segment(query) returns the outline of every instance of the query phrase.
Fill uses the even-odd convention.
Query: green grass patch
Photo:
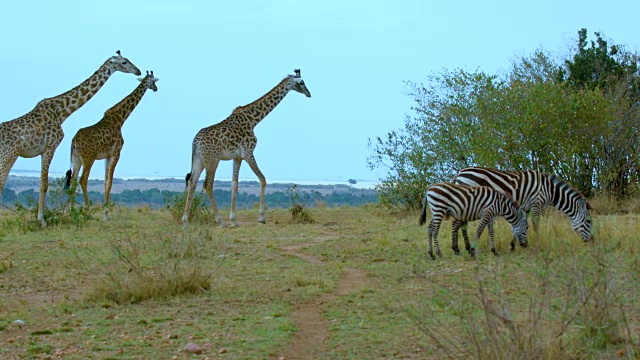
[[[496,222],[497,259],[489,251],[487,233],[480,238],[478,257],[452,255],[450,221],[442,225],[439,238],[444,257],[433,262],[426,254],[426,227],[417,226],[418,214],[391,213],[373,206],[353,208],[313,208],[314,223],[292,224],[289,209],[267,211],[267,225],[257,224],[255,210],[238,211],[239,228],[219,228],[213,223],[194,223],[185,231],[176,223],[171,209],[114,208],[109,222],[91,221],[79,226],[70,222],[26,233],[14,225],[1,228],[0,264],[11,264],[0,271],[0,358],[63,357],[73,359],[98,358],[182,358],[182,347],[191,341],[203,347],[203,357],[235,359],[278,358],[298,331],[292,315],[299,305],[336,290],[348,267],[367,271],[367,283],[318,305],[329,326],[326,353],[316,354],[318,359],[379,358],[633,358],[638,356],[640,281],[640,216],[632,213],[593,215],[596,244],[584,244],[571,228],[568,218],[552,210],[543,216],[538,233],[530,232],[529,248],[510,251],[511,229],[502,219]],[[9,221],[16,214],[2,212],[2,221]],[[14,324],[15,319],[24,320],[24,325]]]

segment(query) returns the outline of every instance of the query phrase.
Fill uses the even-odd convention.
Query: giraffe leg
[[[46,222],[44,218],[44,211],[46,204],[46,194],[48,190],[48,172],[55,148],[54,146],[53,149],[47,149],[42,153],[41,174],[40,185],[40,189],[37,219],[40,223],[43,228],[47,226]]]
[[[225,224],[223,219],[220,215],[218,210],[213,191],[214,187],[214,183],[215,173],[219,164],[219,160],[214,162],[209,163],[207,167],[204,184],[204,188],[210,201],[216,222],[218,223],[221,228],[225,228]]]
[[[88,179],[91,169],[92,166],[95,160],[91,159],[91,160],[88,159],[84,162],[83,167],[82,174],[79,181],[83,194],[85,205],[87,208],[90,205],[88,195]]]
[[[72,191],[71,190],[70,197],[70,205],[72,209],[75,204],[75,196],[77,184],[77,180],[82,163],[80,159],[72,155],[72,173],[70,182]]]
[[[18,151],[7,151],[8,149],[0,149],[3,153],[4,151],[8,152],[2,157],[2,161],[0,163],[0,209],[2,206],[2,196],[1,196],[4,186],[9,174],[9,172],[18,157]]]
[[[187,183],[187,198],[185,204],[185,208],[182,219],[183,228],[186,228],[188,223],[190,210],[193,202],[193,198],[198,180],[201,174],[204,169],[204,165],[198,158],[194,158],[192,165],[191,176]]]
[[[110,196],[110,192],[112,187],[113,176],[115,168],[119,159],[119,152],[112,157],[105,160],[105,181],[104,185],[105,195],[103,207],[104,209],[104,220],[109,221],[108,210]]]
[[[265,221],[264,217],[265,215],[265,207],[264,203],[265,195],[266,184],[266,180],[264,176],[260,170],[254,157],[253,154],[245,155],[245,159],[249,165],[252,170],[258,178],[260,182],[261,187],[260,194],[259,217],[258,222],[263,223],[264,225]]]
[[[238,186],[238,180],[241,162],[243,160],[239,158],[233,158],[233,171],[232,180],[231,197],[231,201],[230,220],[232,224],[231,227],[237,227],[236,214],[236,205]]]

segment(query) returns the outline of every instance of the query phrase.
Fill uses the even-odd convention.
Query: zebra
[[[474,220],[481,219],[474,240],[474,247],[471,247],[467,240],[465,245],[471,256],[475,255],[475,245],[485,226],[488,227],[491,251],[495,256],[499,256],[495,249],[494,239],[493,222],[496,217],[503,216],[512,225],[514,237],[519,241],[522,247],[527,247],[527,236],[528,224],[525,212],[520,209],[517,203],[507,195],[488,187],[475,187],[445,182],[432,185],[426,191],[419,222],[422,226],[426,221],[426,211],[428,206],[431,212],[431,221],[428,228],[428,252],[431,258],[435,260],[432,248],[432,238],[435,245],[437,255],[442,258],[437,236],[442,220],[451,215],[454,219],[454,224],[459,224]],[[459,253],[456,242],[454,252]],[[515,246],[512,239],[512,248]]]
[[[551,205],[566,214],[572,221],[572,227],[585,242],[594,241],[591,218],[589,211],[591,207],[586,198],[577,190],[571,187],[568,183],[554,175],[532,170],[513,172],[502,171],[481,167],[468,167],[459,171],[451,181],[455,183],[473,186],[488,186],[507,194],[520,204],[525,213],[533,212],[532,220],[534,231],[538,231],[540,215],[545,206]],[[462,227],[464,237],[466,229]]]

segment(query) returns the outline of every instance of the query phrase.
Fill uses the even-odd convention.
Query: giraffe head
[[[157,87],[155,83],[160,80],[158,78],[154,77],[153,71],[149,72],[148,70],[147,72],[147,76],[138,78],[139,81],[143,83],[146,88],[149,89],[153,90],[155,92],[157,91]]]
[[[298,69],[294,70],[295,74],[296,75],[290,75],[289,78],[289,86],[290,90],[293,90],[303,94],[307,97],[311,97],[311,95],[304,82],[301,77],[299,68]]]
[[[126,58],[124,58],[121,54],[119,49],[116,55],[110,58],[108,61],[109,66],[115,71],[120,71],[126,73],[131,73],[135,75],[141,75],[141,71],[132,63]]]

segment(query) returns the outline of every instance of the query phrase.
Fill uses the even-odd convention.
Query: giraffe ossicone
[[[300,93],[308,97],[312,97],[300,74],[300,70],[296,68],[293,75],[289,75],[267,93],[255,101],[247,105],[236,107],[229,117],[218,123],[200,130],[194,138],[192,145],[192,154],[191,171],[185,178],[187,189],[187,198],[182,219],[183,226],[187,226],[196,186],[201,173],[205,170],[204,188],[211,203],[215,218],[220,226],[224,228],[224,222],[218,211],[213,194],[213,188],[215,173],[220,161],[225,160],[233,160],[232,188],[230,219],[232,226],[237,226],[236,215],[236,201],[238,186],[238,179],[241,162],[246,161],[259,180],[261,186],[258,222],[265,223],[265,213],[264,200],[266,184],[266,180],[259,168],[253,153],[257,143],[257,138],[254,132],[255,126],[271,112],[284,98],[292,90]]]

